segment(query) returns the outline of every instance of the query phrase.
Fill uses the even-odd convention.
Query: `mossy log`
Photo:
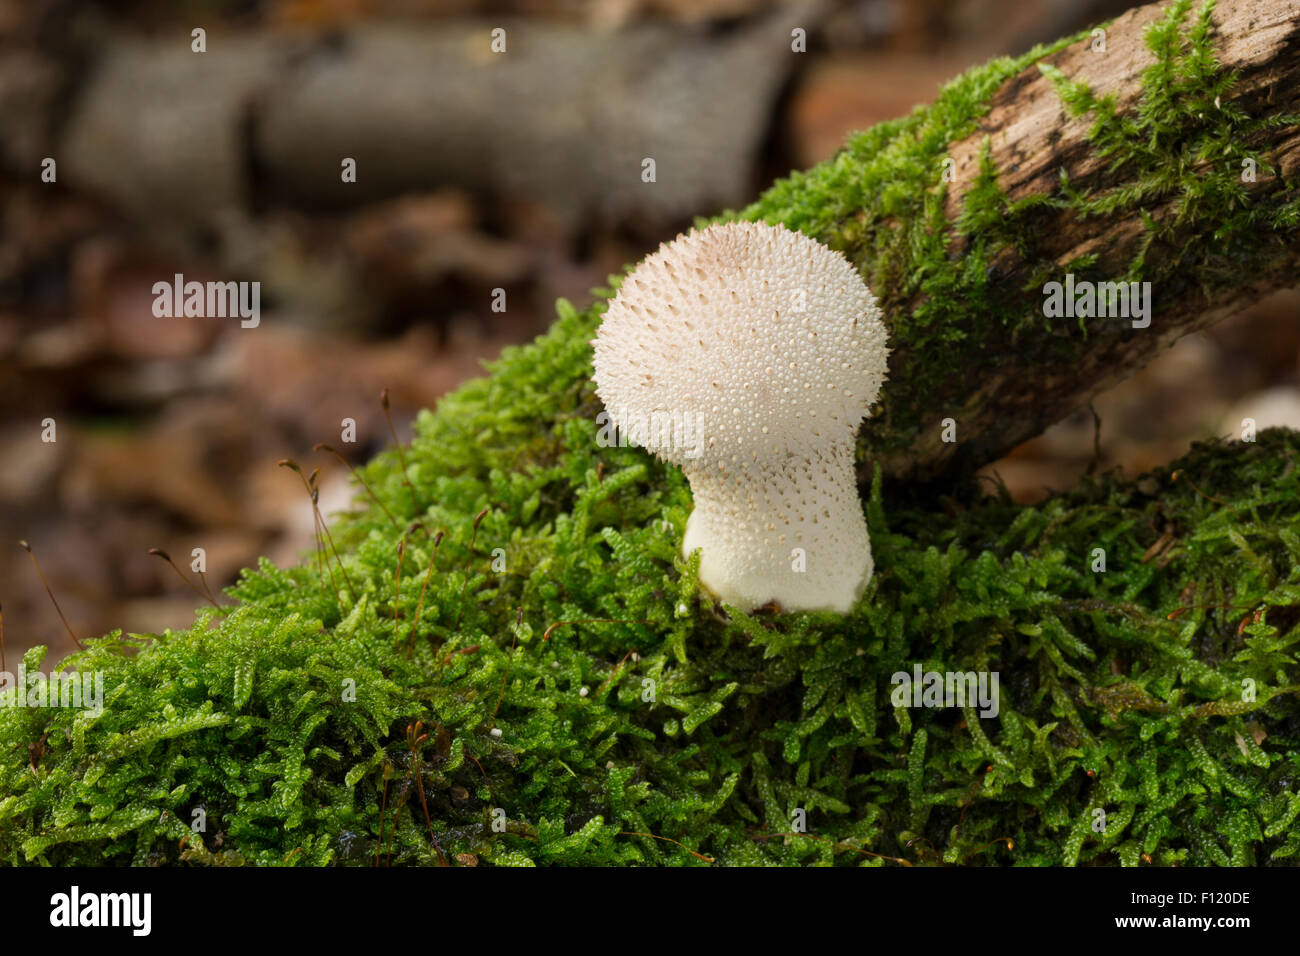
[[[895,348],[880,411],[863,429],[864,480],[874,458],[889,476],[930,481],[951,467],[970,469],[994,460],[1129,375],[1173,342],[1297,281],[1300,237],[1300,1],[1225,0],[1193,11],[1190,2],[1142,6],[1093,31],[969,73],[947,87],[934,105],[854,137],[833,161],[775,187],[744,215],[784,221],[842,250],[858,264],[887,309]],[[1150,282],[1152,312],[1143,318],[1045,315],[1045,286],[1070,276],[1080,284]]]
[[[700,593],[697,558],[680,555],[691,492],[681,473],[637,449],[599,443],[589,341],[604,309],[560,305],[553,329],[419,417],[412,447],[386,453],[362,469],[357,510],[333,524],[332,545],[293,569],[262,562],[187,631],[101,637],[63,663],[76,675],[103,680],[102,711],[48,706],[49,687],[27,680],[24,706],[0,706],[0,861],[12,864],[432,864],[1293,865],[1300,846],[1300,434],[1273,429],[1252,442],[1203,444],[1171,467],[1132,481],[1105,475],[1029,508],[952,479],[938,492],[873,471],[865,504],[877,573],[850,614],[739,613]],[[981,256],[947,257],[951,236],[918,228],[902,243],[881,224],[853,223],[839,208],[899,213],[913,207],[941,223],[948,197],[933,183],[920,191],[881,177],[915,148],[933,159],[1019,66],[1009,62],[969,73],[930,112],[865,133],[831,164],[776,187],[746,212],[846,242],[872,234],[880,255],[854,257],[875,270],[942,252],[915,282],[933,294],[989,274]],[[996,708],[966,699],[900,699],[898,674],[998,675]],[[1007,202],[988,176],[968,190],[963,216],[985,236],[1051,204]],[[1178,3],[1155,46],[1187,75],[1209,17],[1182,29],[1188,5]],[[894,331],[952,347],[972,330],[920,305]],[[1259,200],[1244,213],[1280,223],[1288,200]],[[51,670],[38,647],[22,660],[28,675]]]

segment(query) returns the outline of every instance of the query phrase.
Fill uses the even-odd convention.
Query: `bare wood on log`
[[[1128,377],[1181,337],[1207,327],[1300,280],[1300,229],[1276,237],[1276,254],[1259,269],[1206,296],[1194,275],[1182,283],[1157,283],[1151,327],[1140,331],[1120,322],[1093,322],[1085,346],[1061,360],[1008,339],[984,343],[926,404],[923,423],[906,448],[878,455],[885,474],[911,480],[930,480],[954,468],[969,469],[991,462],[1086,404],[1094,396]],[[988,141],[999,184],[1012,200],[1053,192],[1064,167],[1074,188],[1085,189],[1122,184],[1124,171],[1110,174],[1087,139],[1094,117],[1070,117],[1050,79],[1035,64],[1003,85],[977,132],[950,146],[957,179],[947,198],[947,215],[954,220],[978,171],[981,151]],[[1295,0],[1223,0],[1215,9],[1213,45],[1223,68],[1240,73],[1230,99],[1252,116],[1300,113],[1300,3]],[[1148,27],[1167,14],[1169,4],[1153,4],[1128,11],[1106,29],[1106,53],[1093,52],[1090,40],[1081,41],[1045,59],[1071,79],[1088,84],[1097,95],[1115,95],[1121,111],[1131,111],[1141,96],[1143,71],[1156,60],[1143,41]],[[1034,238],[1039,251],[1062,265],[1088,253],[1099,254],[1098,268],[1118,278],[1132,260],[1143,232],[1139,215],[1081,220],[1066,211]],[[1276,127],[1259,147],[1271,159],[1288,185],[1300,174],[1300,127]],[[1029,271],[1013,254],[996,262],[999,275],[989,301],[1021,302]],[[936,356],[902,350],[891,357],[891,381],[907,378],[909,366],[934,360]],[[866,449],[889,448],[891,436],[868,423],[864,429]],[[943,443],[941,421],[950,417],[958,421],[958,443]],[[1275,178],[1263,175],[1247,189],[1257,195],[1280,187]],[[1167,202],[1145,210],[1158,221],[1171,212]],[[1061,333],[1082,336],[1075,327]]]

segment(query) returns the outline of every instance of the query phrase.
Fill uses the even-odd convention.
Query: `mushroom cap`
[[[734,464],[808,452],[829,442],[850,440],[877,395],[887,369],[886,333],[876,299],[844,255],[798,232],[762,223],[734,221],[681,235],[646,258],[623,281],[600,326],[593,348],[596,390],[615,424],[633,442],[673,463]]]

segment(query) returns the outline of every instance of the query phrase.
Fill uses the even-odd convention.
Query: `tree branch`
[[[895,330],[895,349],[881,414],[864,427],[864,449],[892,476],[924,480],[994,460],[1134,372],[1183,335],[1205,328],[1277,289],[1296,285],[1300,250],[1300,206],[1295,189],[1300,150],[1300,5],[1295,0],[1228,0],[1212,8],[1183,3],[1146,5],[1122,16],[1099,34],[1087,34],[1046,55],[1031,55],[998,84],[977,122],[935,153],[928,196],[942,195],[942,213],[931,203],[913,204],[907,216],[889,215],[874,200],[823,231],[877,277]],[[1078,281],[1150,281],[1153,308],[1149,326],[1122,318],[1045,317],[1046,283],[1063,282],[1068,272]],[[899,254],[888,235],[923,232]],[[951,87],[930,111],[951,112]],[[944,419],[954,420],[957,442],[944,442]],[[943,159],[951,159],[952,184],[942,190]],[[900,128],[902,138],[925,133],[925,123]]]

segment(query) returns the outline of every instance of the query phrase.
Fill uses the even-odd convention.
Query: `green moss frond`
[[[635,449],[600,447],[588,345],[604,303],[579,311],[562,301],[552,330],[420,415],[411,449],[379,456],[362,473],[389,511],[366,507],[335,523],[334,534],[351,585],[336,597],[310,558],[294,569],[263,562],[230,590],[235,606],[201,612],[192,628],[153,636],[109,634],[58,665],[104,678],[104,711],[0,706],[0,859],[9,864],[406,865],[475,860],[493,864],[1067,864],[1291,864],[1300,850],[1300,435],[1272,430],[1253,443],[1200,445],[1173,469],[1133,482],[1101,477],[1031,508],[957,488],[939,500],[912,501],[876,478],[866,504],[878,572],[853,614],[735,614],[701,597],[697,561],[679,556],[691,499],[683,475]],[[1030,321],[981,299],[993,258],[1010,248],[1041,271],[1023,226],[1050,205],[1101,216],[1160,197],[1179,197],[1178,215],[1148,224],[1149,241],[1195,227],[1239,192],[1196,158],[1255,121],[1204,104],[1226,81],[1208,53],[1208,12],[1184,32],[1185,2],[1149,38],[1156,55],[1147,107],[1124,118],[1080,87],[1061,86],[1066,104],[1096,115],[1095,145],[1143,173],[1126,189],[1080,188],[1063,178],[1055,195],[1013,204],[1002,195],[986,148],[957,222],[947,220],[941,161],[951,141],[970,135],[1000,84],[1069,41],[977,69],[947,86],[934,106],[855,136],[831,162],[778,184],[740,216],[784,222],[846,251],[885,295],[922,293],[924,305],[892,317],[895,348],[929,348]],[[999,712],[894,706],[892,677],[919,664],[927,671],[999,673]],[[1217,221],[1227,248],[1249,248],[1237,231],[1253,222],[1294,223],[1295,202],[1260,200]],[[893,383],[895,417],[936,382]],[[1191,238],[1186,255],[1213,266],[1208,240]],[[46,665],[40,647],[23,659],[30,673]],[[1160,156],[1182,156],[1172,173],[1156,168]]]

